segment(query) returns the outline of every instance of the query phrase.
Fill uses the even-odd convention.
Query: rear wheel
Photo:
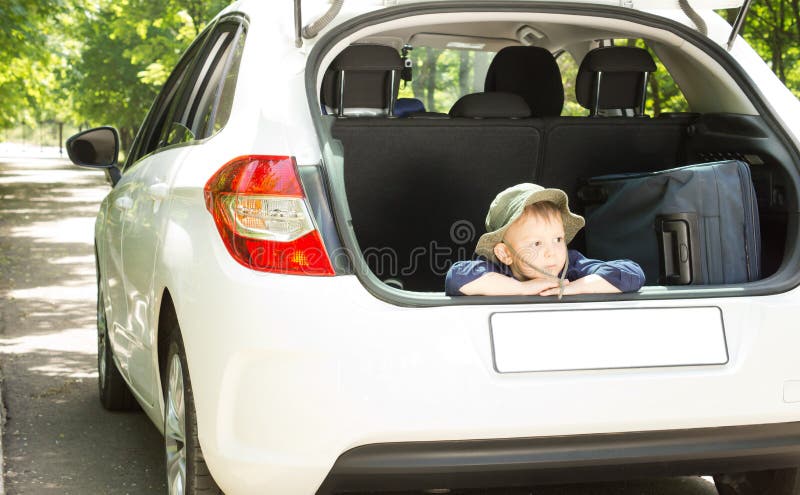
[[[180,334],[176,329],[171,335],[164,380],[165,387],[164,396],[165,413],[164,418],[165,452],[168,490],[170,495],[198,494],[209,495],[223,494],[213,479],[204,460],[197,434],[197,425],[193,394],[184,348]]]
[[[800,495],[800,468],[783,469],[727,474],[713,476],[719,495]]]
[[[124,380],[113,359],[113,352],[109,339],[103,296],[102,292],[98,289],[97,314],[97,360],[99,395],[101,403],[105,409],[112,411],[128,411],[138,409],[138,405],[127,384]]]

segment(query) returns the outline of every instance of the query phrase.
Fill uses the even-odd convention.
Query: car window
[[[575,86],[578,70],[578,65],[573,57],[568,51],[564,50],[556,55],[556,61],[559,67],[562,79],[564,90],[564,104],[561,115],[564,116],[584,116],[589,112],[576,101]]]
[[[205,33],[193,43],[180,60],[162,88],[142,126],[132,146],[126,164],[126,168],[157,148],[158,142],[167,112],[175,99],[187,73],[191,70],[192,64],[204,41]]]
[[[238,69],[238,60],[234,64],[234,59],[241,56],[241,50],[237,48],[243,40],[244,34],[240,23],[226,22],[219,26],[207,43],[184,87],[181,97],[175,100],[167,120],[168,124],[162,130],[158,148],[206,138],[221,128],[225,124],[217,116],[227,119],[229,108],[223,108],[223,112],[219,111],[222,96],[225,92],[225,85],[229,86],[228,93],[233,91],[232,87],[235,83],[235,75],[228,77],[232,69]],[[221,103],[228,107],[231,103],[233,98],[229,98]]]
[[[193,132],[200,138],[208,137],[219,131],[227,122],[232,105],[234,91],[238,74],[238,70],[243,50],[245,32],[242,30],[236,34],[238,38],[227,47],[209,78],[207,88],[197,106],[197,111],[193,120]]]
[[[245,33],[242,31],[232,50],[231,56],[229,57],[228,66],[222,73],[222,80],[218,87],[218,97],[210,101],[207,110],[202,112],[204,126],[202,132],[203,136],[209,136],[214,134],[224,127],[230,115],[232,107],[235,88],[238,76],[239,68],[243,50]]]
[[[656,72],[650,75],[648,83],[645,113],[651,116],[656,117],[663,113],[672,112],[690,112],[689,104],[678,86],[666,68],[655,53],[649,48],[644,40],[638,39],[616,39],[609,42],[615,46],[633,46],[647,49],[654,60],[657,68]],[[576,102],[575,86],[579,65],[568,51],[564,50],[558,54],[556,59],[561,72],[565,93],[565,102],[562,112],[563,116],[587,116],[589,111]]]
[[[416,98],[422,101],[427,111],[447,113],[455,102],[463,95],[483,91],[486,74],[495,52],[460,49],[440,49],[425,47],[415,47],[408,55],[413,64],[413,77],[411,82],[400,82],[399,98]]]

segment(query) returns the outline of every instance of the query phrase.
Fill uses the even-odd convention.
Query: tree
[[[81,30],[84,44],[80,53],[80,58],[74,61],[73,87],[76,97],[75,108],[80,120],[97,125],[111,125],[119,129],[122,149],[128,149],[137,128],[157,92],[157,85],[144,83],[140,76],[146,67],[141,63],[136,64],[131,61],[130,50],[130,41],[114,34],[106,28],[117,20],[114,13],[108,9],[89,15]]]
[[[0,24],[3,28],[0,32],[0,64],[4,69],[0,74],[0,128],[6,128],[26,123],[33,126],[41,117],[36,111],[49,101],[49,92],[57,85],[52,69],[58,57],[49,41],[49,36],[55,33],[53,20],[60,17],[67,7],[61,0],[42,0],[35,2],[23,0],[4,0],[0,5]]]
[[[210,19],[227,4],[227,0],[173,0],[165,2],[158,0],[103,0],[95,10],[79,11],[79,33],[83,43],[72,65],[74,69],[71,81],[76,109],[82,121],[116,126],[120,132],[123,149],[127,149],[155,96],[181,55]]]
[[[746,40],[762,57],[769,65],[778,78],[792,90],[796,95],[800,96],[800,70],[797,65],[800,60],[800,2],[796,0],[762,0],[752,4],[743,27],[742,35]],[[736,16],[732,12],[731,17]]]
[[[123,148],[128,147],[149,106],[181,54],[211,18],[229,2],[225,0],[100,0],[90,3],[73,0],[4,0],[0,5],[0,64],[6,69],[0,73],[0,128],[47,121],[113,125],[120,130]]]

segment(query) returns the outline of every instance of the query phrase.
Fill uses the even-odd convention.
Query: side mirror
[[[67,140],[66,145],[69,158],[75,165],[92,168],[105,170],[109,180],[113,185],[120,179],[120,173],[117,164],[120,142],[117,130],[109,126],[105,126],[87,130],[74,135]]]

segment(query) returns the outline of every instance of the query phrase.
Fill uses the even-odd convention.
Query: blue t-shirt
[[[636,292],[644,285],[645,277],[641,268],[637,263],[626,259],[610,261],[603,261],[586,258],[583,254],[575,250],[568,250],[568,264],[566,277],[570,282],[591,274],[597,274],[622,292]],[[459,261],[453,264],[446,275],[445,288],[446,295],[451,296],[465,295],[459,290],[465,285],[490,272],[494,272],[513,277],[510,267],[504,264],[496,264],[483,257],[479,256],[476,260],[466,261]]]

